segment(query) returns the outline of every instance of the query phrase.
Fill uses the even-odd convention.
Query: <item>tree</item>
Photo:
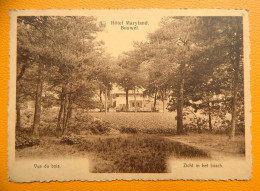
[[[211,120],[211,114],[213,114],[216,107],[220,107],[224,108],[225,113],[231,113],[232,117],[229,137],[233,138],[235,134],[238,113],[236,108],[243,108],[243,71],[242,67],[243,43],[242,17],[208,17],[201,20],[201,25],[203,28],[203,33],[199,34],[200,44],[204,44],[204,48],[199,55],[192,56],[194,61],[195,59],[198,63],[196,68],[194,68],[189,78],[191,82],[187,85],[193,89],[192,93],[200,94],[203,101],[206,105],[205,109],[209,115],[209,128],[212,129]],[[243,109],[239,111],[241,116],[243,116]],[[196,86],[200,88],[198,93]],[[223,116],[221,120],[225,120]]]
[[[21,67],[18,67],[21,71],[18,77],[22,75],[28,65],[28,71],[34,68],[36,86],[35,91],[35,107],[33,129],[35,136],[39,135],[40,116],[42,104],[42,92],[44,88],[49,94],[57,97],[57,93],[59,94],[60,108],[58,115],[57,128],[56,128],[58,137],[63,132],[67,126],[72,109],[73,94],[77,93],[79,88],[86,88],[90,83],[86,83],[92,70],[89,70],[96,60],[96,56],[101,50],[102,43],[96,41],[96,33],[102,30],[96,25],[96,19],[92,17],[43,17],[18,17],[18,25],[21,29],[21,34],[18,35],[18,56],[25,59],[20,63],[22,63]],[[91,84],[89,88],[94,88]],[[75,95],[74,99],[78,97]]]
[[[96,20],[92,17],[54,17],[53,20],[52,27],[55,31],[53,36],[52,37],[53,46],[57,48],[57,52],[55,56],[57,59],[57,65],[56,65],[58,73],[55,81],[53,81],[55,86],[59,86],[61,90],[60,93],[60,108],[58,116],[57,126],[56,131],[58,136],[62,135],[65,131],[68,126],[66,125],[69,118],[71,116],[73,100],[72,97],[76,98],[78,96],[73,96],[74,92],[78,92],[78,88],[89,88],[94,86],[87,87],[89,83],[85,82],[88,81],[92,71],[90,68],[93,66],[96,61],[97,54],[99,54],[102,43],[95,41],[95,34],[100,31],[95,22]]]
[[[184,93],[184,86],[185,78],[188,74],[191,67],[192,60],[191,59],[191,55],[197,52],[196,40],[194,36],[196,32],[196,27],[198,22],[196,17],[168,17],[161,20],[161,27],[156,31],[150,35],[150,42],[151,46],[155,47],[159,51],[163,51],[163,56],[168,59],[168,63],[171,63],[171,66],[177,71],[176,73],[175,79],[172,79],[173,84],[170,86],[174,88],[172,91],[174,95],[176,86],[177,88],[177,93],[176,97],[177,105],[177,133],[182,134],[183,132],[183,115]]]
[[[137,112],[136,95],[136,91],[138,88],[142,88],[146,82],[145,68],[142,67],[142,60],[140,56],[142,56],[142,54],[141,49],[137,46],[139,45],[135,44],[135,50],[127,52],[125,52],[123,56],[119,59],[118,65],[119,67],[117,80],[117,84],[123,88],[125,88],[124,89],[126,93],[126,111],[129,111],[129,105],[128,98],[129,90],[133,90],[134,94],[134,98],[135,112]]]
[[[238,107],[238,102],[239,84],[243,84],[243,80],[241,77],[240,73],[242,73],[243,69],[242,70],[243,46],[243,32],[242,17],[236,17],[232,19],[228,18],[226,22],[227,22],[228,26],[225,28],[227,31],[225,36],[225,40],[228,40],[226,46],[228,46],[229,50],[228,51],[228,55],[231,63],[231,67],[233,71],[232,94],[232,116],[230,132],[230,138],[233,139],[235,135],[236,127],[237,123]]]
[[[41,23],[44,23],[46,20],[46,18],[28,17],[18,17],[18,36],[17,40],[18,48],[18,57],[17,61],[18,69],[19,69],[21,65],[21,70],[16,80],[19,81],[29,67],[33,69],[35,65],[31,62],[37,63],[35,69],[36,67],[36,77],[35,106],[33,126],[33,134],[35,137],[39,137],[39,128],[40,124],[41,106],[42,96],[43,76],[44,68],[48,60],[46,56],[45,58],[46,50],[45,52],[46,46],[46,42],[45,35],[46,29],[43,27],[42,29]],[[17,115],[20,111],[19,105],[17,108]],[[20,117],[17,117],[18,123]],[[18,96],[19,98],[19,91]]]
[[[114,82],[116,82],[117,77],[117,73],[118,67],[116,64],[115,59],[110,56],[105,54],[105,53],[101,53],[104,55],[101,55],[97,58],[99,58],[96,62],[96,63],[93,67],[92,77],[91,78],[96,80],[96,81],[98,84],[100,91],[100,102],[101,106],[100,110],[101,112],[103,107],[102,98],[102,92],[104,93],[105,97],[105,103],[104,105],[105,113],[107,113],[108,107],[108,102],[107,98],[108,96],[108,92],[111,91]]]
[[[194,87],[200,87],[196,92],[201,91],[201,100],[206,103],[208,112],[209,118],[209,126],[211,126],[211,109],[212,101],[210,101],[213,96],[229,91],[231,86],[233,87],[232,100],[232,116],[231,135],[234,134],[234,128],[236,121],[236,114],[238,87],[238,81],[241,75],[240,71],[242,60],[242,19],[238,17],[166,17],[161,22],[161,27],[156,31],[150,35],[150,47],[158,52],[163,52],[163,56],[168,59],[168,63],[175,63],[175,70],[178,71],[172,81],[172,98],[169,110],[177,110],[177,133],[183,133],[183,106],[189,106],[190,99],[195,99],[191,96],[195,95]],[[212,81],[215,74],[213,69],[217,69],[225,73],[225,69],[229,69],[226,75],[216,81]],[[230,79],[226,80],[229,74],[233,75],[232,83]]]

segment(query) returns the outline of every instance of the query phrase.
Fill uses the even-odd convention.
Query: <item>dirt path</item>
[[[244,138],[245,137],[241,136],[236,137],[233,141],[229,140],[227,136],[223,135],[215,135],[207,133],[199,134],[197,134],[193,133],[195,134],[183,135],[173,136],[169,137],[169,136],[163,138],[165,138],[174,141],[179,142],[186,145],[208,152],[212,159],[217,160],[235,158],[242,158],[246,155],[244,155],[245,143]]]

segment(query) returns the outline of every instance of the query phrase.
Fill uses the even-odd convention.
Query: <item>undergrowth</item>
[[[81,151],[91,152],[92,153],[103,160],[103,161],[110,161],[109,168],[105,167],[101,165],[96,165],[91,172],[98,173],[163,173],[167,172],[167,161],[171,155],[178,157],[190,158],[193,157],[208,157],[208,154],[203,151],[182,144],[177,142],[173,142],[159,137],[151,136],[147,136],[131,135],[129,136],[105,137],[101,137],[93,139],[85,139],[80,142],[71,140],[66,142],[69,144],[73,144],[73,141]],[[104,165],[105,163],[101,163]]]

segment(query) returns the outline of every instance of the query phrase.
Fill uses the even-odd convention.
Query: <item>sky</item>
[[[120,11],[117,12],[113,11],[111,12],[107,12],[107,14],[97,16],[98,22],[102,21],[106,23],[106,27],[102,28],[105,30],[99,34],[97,39],[105,42],[105,46],[108,53],[115,57],[119,56],[119,55],[125,51],[133,50],[133,41],[147,41],[147,34],[154,31],[159,28],[159,23],[162,18],[162,15],[154,16],[147,14],[143,14],[142,12],[138,12],[134,15],[132,11],[127,11],[123,13]],[[125,27],[132,26],[126,24],[127,21],[134,22],[147,22],[147,25],[139,25],[138,28],[140,30],[121,30],[121,25],[114,25],[111,23],[120,22]]]
[[[168,16],[217,16],[234,16],[237,14],[241,17],[241,13],[237,12],[237,13],[232,12],[229,10],[217,10],[219,9],[209,10],[205,9],[199,10],[183,10],[179,9],[175,10],[151,9],[102,9],[98,10],[91,10],[86,11],[82,10],[82,14],[89,15],[97,17],[98,22],[102,21],[106,23],[106,27],[104,28],[104,32],[100,33],[98,38],[104,41],[107,48],[107,52],[116,57],[125,51],[133,49],[133,41],[145,41],[147,36],[147,32],[152,32],[159,28],[158,24],[163,17]],[[127,31],[121,30],[120,26],[116,25],[111,25],[111,21],[122,21],[126,24],[126,21],[134,21],[132,22],[141,21],[148,21],[149,25],[143,26],[139,26],[139,30],[131,31]]]

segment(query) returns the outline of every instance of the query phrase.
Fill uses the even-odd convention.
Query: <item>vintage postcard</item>
[[[19,182],[73,181],[148,180],[250,180],[252,168],[251,141],[250,127],[251,123],[250,66],[249,56],[250,52],[248,13],[246,10],[222,10],[218,9],[208,10],[121,9],[115,10],[48,10],[10,10],[10,68],[8,119],[8,175],[10,181]]]

